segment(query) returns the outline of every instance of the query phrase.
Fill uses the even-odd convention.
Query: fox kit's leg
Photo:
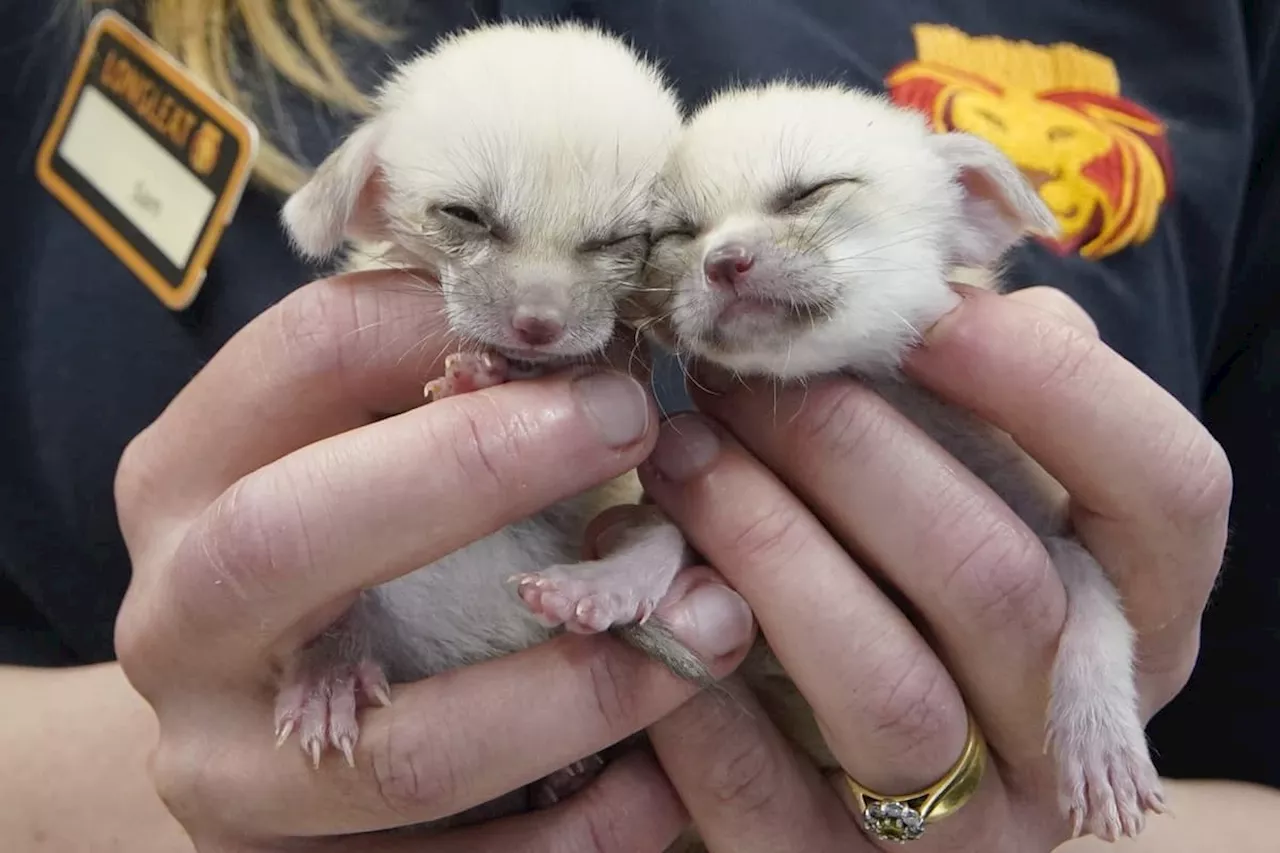
[[[341,751],[349,764],[354,765],[354,748],[359,737],[358,707],[371,704],[386,705],[390,703],[390,689],[381,664],[374,658],[372,628],[359,600],[350,610],[324,633],[296,653],[286,665],[276,698],[275,724],[278,743],[283,744],[296,730],[300,745],[314,766],[318,767],[323,753],[331,746]]]
[[[1134,637],[1115,588],[1095,559],[1077,542],[1067,537],[1050,537],[1044,541],[1067,591],[1067,616],[1054,666],[1048,735],[1058,766],[1061,803],[1077,834],[1082,828],[1106,840],[1139,833],[1145,823],[1144,812],[1165,810],[1160,782],[1152,762],[1139,712],[1133,660]]]

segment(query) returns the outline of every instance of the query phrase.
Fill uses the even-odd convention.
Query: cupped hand
[[[274,662],[301,647],[341,613],[359,591],[433,561],[489,532],[636,466],[654,446],[658,416],[640,384],[611,371],[514,383],[420,407],[424,380],[439,373],[436,356],[448,347],[438,299],[403,274],[365,273],[309,284],[266,312],[235,337],[128,448],[119,467],[116,498],[135,573],[117,624],[118,656],[129,679],[155,710],[162,732],[151,763],[158,791],[202,851],[276,850],[305,836],[323,850],[662,850],[688,818],[653,758],[637,753],[612,764],[587,791],[550,809],[439,834],[428,844],[410,834],[347,835],[430,821],[468,810],[623,739],[672,711],[693,689],[611,638],[561,637],[535,649],[398,688],[391,706],[366,711],[354,769],[329,761],[314,771],[298,749],[276,750],[273,732]],[[682,637],[727,672],[750,641],[752,622],[741,599],[711,577],[673,606]]]
[[[702,377],[694,399],[707,417],[682,414],[664,424],[653,456],[641,470],[648,493],[750,604],[776,655],[816,713],[823,735],[843,772],[822,773],[792,748],[739,683],[740,705],[700,696],[649,729],[657,754],[712,851],[901,849],[866,837],[854,820],[844,774],[886,795],[918,791],[940,780],[961,754],[970,710],[990,746],[988,769],[973,799],[908,845],[913,850],[1033,853],[1051,850],[1069,836],[1045,746],[1048,681],[1065,612],[1065,590],[1039,540],[993,493],[880,398],[851,379],[831,379],[787,391]],[[1232,477],[1222,449],[1187,410],[1102,342],[1082,309],[1060,292],[1041,288],[1005,297],[966,289],[960,306],[936,324],[905,367],[918,382],[1006,431],[1069,491],[1073,526],[1113,579],[1137,635],[1138,684],[1144,723],[1182,688],[1194,664],[1202,612],[1223,556]]]

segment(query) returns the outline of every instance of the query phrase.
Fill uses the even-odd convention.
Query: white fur
[[[377,93],[375,114],[317,169],[315,177],[288,200],[281,216],[299,251],[319,259],[338,251],[346,240],[356,240],[357,265],[385,264],[426,268],[439,275],[449,318],[463,338],[512,354],[521,349],[510,328],[512,314],[524,307],[564,319],[568,334],[541,356],[573,357],[601,349],[612,330],[617,300],[631,287],[643,262],[653,181],[681,128],[681,105],[656,68],[618,38],[580,23],[481,26],[451,37],[399,68]],[[448,207],[460,205],[482,214],[487,227],[474,227],[447,214]],[[538,354],[520,352],[517,357],[537,361]]]
[[[693,116],[662,177],[669,194],[658,212],[658,231],[684,224],[697,227],[697,239],[672,238],[660,241],[653,251],[652,267],[681,271],[686,278],[668,285],[677,295],[668,307],[682,346],[696,351],[695,334],[710,323],[720,305],[703,285],[700,260],[717,247],[736,242],[754,250],[759,264],[772,263],[774,274],[793,285],[808,280],[812,296],[838,300],[827,321],[800,335],[765,322],[742,324],[741,337],[751,345],[716,353],[716,360],[734,370],[796,378],[856,365],[862,368],[891,368],[922,326],[957,304],[946,278],[952,267],[990,265],[1029,225],[1052,231],[1053,219],[1009,163],[983,141],[968,136],[931,134],[919,114],[892,108],[884,98],[832,86],[804,87],[780,84],[721,93]],[[802,187],[838,176],[857,177],[861,185],[835,188],[811,216],[787,216],[770,209],[775,196],[787,187]],[[966,192],[961,179],[980,171],[1007,189],[1024,214],[1015,234],[1004,223],[1002,199],[979,198]]]
[[[393,682],[408,682],[533,646],[550,637],[552,632],[538,623],[507,581],[514,575],[534,572],[580,558],[580,533],[591,516],[568,501],[564,507],[509,526],[433,564],[368,591],[372,613],[366,625],[375,638],[375,652],[386,667]]]
[[[577,24],[537,25],[503,24],[475,28],[447,40],[400,68],[378,93],[376,113],[330,156],[283,208],[283,222],[301,253],[321,258],[352,242],[358,250],[347,266],[408,265],[433,269],[440,279],[451,324],[459,335],[498,350],[509,347],[510,314],[523,299],[558,299],[575,326],[564,344],[546,351],[547,356],[581,356],[602,350],[614,329],[618,302],[640,279],[653,184],[682,126],[679,104],[655,67],[614,36]],[[361,676],[381,667],[396,681],[414,680],[532,646],[551,635],[521,600],[507,579],[578,560],[583,530],[606,493],[631,500],[632,478],[559,504],[415,571],[365,593],[341,622],[301,653],[289,673],[311,678],[301,689],[287,682],[277,723],[286,738],[297,722],[305,750],[318,760],[326,740],[350,755],[358,732],[349,695]],[[490,227],[475,227],[442,211],[451,204],[482,210]],[[610,247],[590,244],[616,237],[625,245]],[[320,722],[309,726],[309,695]]]
[[[934,134],[917,113],[895,107],[881,97],[831,86],[776,85],[724,92],[694,114],[664,173],[658,228],[688,232],[657,241],[647,283],[668,294],[651,320],[679,350],[739,372],[792,379],[839,371],[855,372],[986,482],[1041,536],[1065,583],[1069,610],[1053,675],[1053,699],[1047,723],[1059,768],[1063,810],[1076,823],[1105,838],[1141,831],[1143,809],[1160,810],[1159,783],[1146,748],[1132,672],[1133,638],[1114,587],[1092,556],[1071,536],[1061,488],[1007,437],[905,380],[896,368],[923,329],[958,303],[948,283],[958,268],[971,280],[992,279],[1002,255],[1029,232],[1054,232],[1053,216],[1007,158],[986,142],[963,134]],[[704,257],[729,244],[745,250],[755,262],[733,294],[711,287],[703,271]],[[781,208],[780,191],[817,185],[836,177],[858,179],[818,193],[807,206]],[[744,298],[762,301],[768,310],[736,316],[722,313]],[[798,302],[809,311],[789,318],[779,307]]]

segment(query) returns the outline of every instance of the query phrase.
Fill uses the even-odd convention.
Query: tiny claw
[[[320,765],[322,753],[322,746],[318,740],[313,740],[308,747],[308,752],[312,762],[313,769],[318,770]]]
[[[388,707],[391,703],[391,695],[389,687],[383,684],[377,684],[372,691],[372,695],[375,701],[382,707]]]
[[[291,719],[286,719],[277,726],[275,747],[278,749],[286,743],[294,728],[294,721]]]
[[[349,736],[344,736],[339,738],[338,746],[345,758],[347,763],[353,770],[356,766],[354,758],[354,746],[352,740]]]
[[[1071,839],[1080,838],[1083,827],[1083,814],[1080,809],[1074,808],[1071,811],[1072,828]]]

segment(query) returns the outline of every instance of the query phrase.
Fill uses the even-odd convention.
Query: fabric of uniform
[[[599,20],[659,59],[691,103],[723,84],[778,77],[841,81],[882,90],[895,70],[922,60],[919,26],[951,26],[960,40],[997,37],[996,55],[1015,56],[1023,46],[1073,45],[1112,62],[1120,91],[1091,99],[1154,118],[1159,131],[1149,150],[1168,151],[1167,193],[1151,235],[1092,256],[1031,243],[1017,252],[1009,270],[1010,285],[1049,284],[1065,289],[1096,318],[1104,339],[1203,418],[1233,459],[1236,487],[1229,559],[1206,615],[1200,659],[1187,690],[1152,722],[1151,732],[1162,774],[1232,778],[1280,785],[1280,561],[1270,535],[1280,511],[1280,247],[1280,3],[1189,0],[1088,0],[1055,4],[1008,0],[975,3],[941,0],[726,0],[466,3],[443,0],[400,0],[401,23],[417,36],[397,49],[402,57],[441,33],[484,18],[571,16]],[[278,197],[251,189],[214,257],[202,294],[185,313],[169,312],[34,179],[33,156],[64,84],[84,27],[78,19],[51,17],[46,4],[0,0],[0,369],[0,662],[65,666],[111,659],[113,619],[130,573],[113,506],[112,481],[120,451],[242,325],[315,274],[290,254],[277,223]],[[350,126],[278,85],[280,113],[263,129],[314,165]],[[368,45],[346,45],[358,82],[372,86],[390,61]],[[1043,139],[1018,140],[1022,153],[1051,154],[1053,129]],[[679,406],[682,394],[667,370],[662,395]]]

